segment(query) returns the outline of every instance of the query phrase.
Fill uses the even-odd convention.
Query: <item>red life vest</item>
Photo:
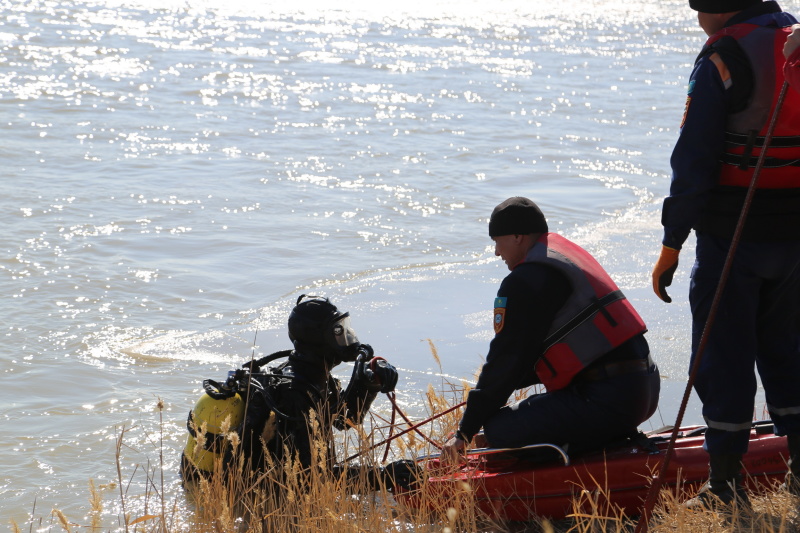
[[[753,73],[753,92],[745,109],[729,115],[725,135],[725,152],[722,157],[719,184],[746,188],[750,185],[755,167],[758,161],[772,115],[784,82],[783,65],[785,61],[782,50],[792,26],[781,28],[742,23],[726,27],[709,38],[703,50],[725,37],[733,37],[748,57]],[[786,189],[800,187],[800,93],[787,91],[759,177],[757,187],[763,189]],[[718,69],[726,67],[717,63]]]
[[[557,234],[545,233],[528,253],[523,263],[540,263],[556,268],[568,278],[573,289],[571,296],[557,313],[544,344],[543,354],[535,364],[536,374],[549,391],[561,389],[569,384],[574,376],[594,361],[635,336],[646,331],[644,322],[611,278],[594,258],[578,245]]]

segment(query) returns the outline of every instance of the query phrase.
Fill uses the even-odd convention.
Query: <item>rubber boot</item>
[[[711,453],[709,457],[709,479],[701,488],[697,495],[684,504],[685,508],[718,510],[731,507],[735,504],[742,508],[750,508],[750,503],[748,495],[742,483],[742,454],[717,454]]]
[[[780,488],[796,496],[800,496],[800,434],[786,436],[789,450],[789,459],[788,463],[789,469],[784,482]]]

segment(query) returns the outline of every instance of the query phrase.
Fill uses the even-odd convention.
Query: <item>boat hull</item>
[[[607,512],[613,516],[620,512],[630,516],[638,515],[665,456],[672,431],[648,435],[648,446],[631,443],[571,458],[568,465],[558,454],[550,454],[553,458],[525,457],[513,452],[489,455],[484,453],[468,454],[466,463],[455,471],[451,468],[445,473],[437,458],[424,461],[429,477],[421,490],[427,492],[424,497],[410,492],[398,494],[398,499],[411,506],[420,505],[421,501],[435,502],[437,506],[468,486],[476,505],[489,516],[505,520],[524,521],[536,517],[560,519],[577,512]],[[661,488],[688,494],[704,483],[708,475],[708,454],[703,448],[703,426],[681,428]],[[773,484],[782,479],[787,470],[788,449],[785,437],[775,436],[771,423],[760,423],[751,430],[749,449],[743,460],[748,488]]]

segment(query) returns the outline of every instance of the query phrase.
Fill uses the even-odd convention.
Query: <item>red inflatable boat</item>
[[[438,456],[421,457],[417,461],[429,477],[420,490],[428,492],[422,497],[413,491],[397,493],[397,499],[408,506],[417,507],[424,501],[440,504],[456,494],[468,484],[478,507],[491,517],[514,521],[530,520],[534,516],[561,519],[581,508],[581,501],[588,505],[588,511],[597,506],[610,512],[622,511],[629,516],[638,515],[653,479],[658,473],[672,433],[672,429],[665,429],[601,450],[571,456],[562,448],[549,444],[535,445],[519,449],[476,449],[468,452],[465,464],[454,471],[440,465]],[[775,436],[771,421],[754,422],[750,437],[749,451],[743,458],[748,487],[752,489],[782,480],[787,470],[788,451],[785,437]],[[702,449],[705,426],[681,427],[661,489],[693,491],[706,481],[708,473],[708,454]]]

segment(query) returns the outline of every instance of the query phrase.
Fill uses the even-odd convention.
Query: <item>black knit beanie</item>
[[[548,229],[547,223],[542,212],[534,202],[524,197],[512,197],[497,205],[492,212],[489,223],[489,234],[491,238],[507,235],[542,233],[546,233]]]
[[[741,11],[757,4],[761,3],[762,0],[689,0],[689,6],[694,10],[703,13],[715,14],[736,12]]]

